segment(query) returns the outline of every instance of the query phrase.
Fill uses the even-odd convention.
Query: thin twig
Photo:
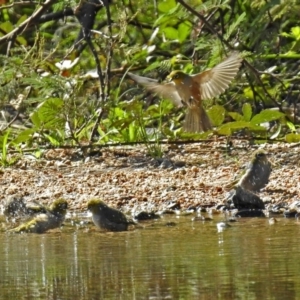
[[[16,115],[14,117],[6,126],[6,127],[0,130],[0,134],[3,134],[5,131],[6,130],[15,122],[18,117],[20,113],[20,111],[18,110]]]
[[[0,7],[0,11],[6,9],[7,9],[18,6],[36,5],[40,4],[39,0],[38,2],[32,1],[23,1],[21,2],[14,2],[8,5],[2,6]]]
[[[44,12],[47,11],[48,8],[56,2],[55,0],[46,0],[45,2],[41,4],[41,6],[37,9],[35,13],[34,13],[28,18],[13,30],[4,36],[0,38],[0,44],[4,42],[10,41],[14,39],[19,33],[23,32],[26,28],[27,27],[39,19]]]
[[[38,150],[66,149],[91,149],[100,148],[98,149],[114,147],[134,146],[152,144],[158,144],[158,141],[141,141],[139,142],[134,142],[114,143],[96,144],[92,144],[82,145],[79,147],[75,145],[50,146],[39,146],[38,148],[22,149],[22,153],[34,152]],[[217,140],[213,138],[212,139],[198,140],[200,139],[194,140],[174,140],[176,141],[165,140],[159,141],[159,144],[164,145],[177,145],[200,144],[206,144],[210,147],[211,143]],[[270,140],[263,137],[256,137],[255,140],[264,141],[271,144],[279,142],[283,142],[283,139],[274,139]],[[231,137],[231,141],[242,141],[249,142],[249,139],[235,137]],[[13,151],[12,149],[11,153],[19,153],[19,150]],[[295,145],[291,145],[291,147],[299,146],[299,143]]]
[[[113,54],[113,46],[114,40],[113,42],[112,24],[110,10],[109,3],[105,1],[104,0],[104,5],[106,10],[107,20],[108,27],[110,36],[109,41],[109,47],[107,56],[107,60],[105,74],[105,82],[106,86],[105,93],[101,99],[102,100],[100,104],[103,106],[103,104],[107,102],[109,98],[110,92],[111,67],[111,63]],[[90,142],[92,141],[95,135],[96,135],[97,129],[102,118],[104,111],[103,107],[98,107],[97,116],[95,123],[92,130],[90,138]],[[104,88],[103,87],[102,93],[104,92]]]

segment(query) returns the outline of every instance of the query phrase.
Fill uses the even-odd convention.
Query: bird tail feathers
[[[205,110],[202,105],[200,106],[196,106],[188,107],[187,110],[184,123],[184,130],[187,132],[198,132],[207,131],[212,129],[212,126],[209,118]]]

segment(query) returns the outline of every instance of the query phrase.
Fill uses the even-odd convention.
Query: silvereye
[[[133,222],[128,220],[124,214],[120,211],[116,209],[112,208],[108,206],[102,201],[98,199],[91,199],[88,203],[87,207],[89,211],[91,211],[94,224],[99,228],[108,231],[127,231],[129,224],[136,224]]]
[[[253,192],[257,192],[261,189],[266,186],[269,180],[269,177],[272,170],[271,165],[272,164],[268,161],[266,153],[262,150],[257,150],[254,154],[251,162],[246,172],[242,177],[238,183],[237,185],[242,187],[244,189]]]
[[[27,210],[26,205],[22,196],[20,195],[13,195],[15,196],[10,196],[5,202],[3,210],[3,214],[7,217],[16,217],[20,215],[23,215]]]
[[[23,198],[19,195],[13,195],[15,196],[10,196],[7,200],[4,206],[3,214],[8,218],[15,217],[26,217],[34,215],[40,213],[45,213],[47,210],[44,206],[36,202],[25,203]]]
[[[19,233],[25,232],[32,233],[43,233],[48,230],[60,227],[64,221],[67,210],[68,205],[66,200],[62,199],[56,199],[51,205],[48,210],[44,213],[39,214],[31,220],[22,224],[13,229],[9,231]]]
[[[238,53],[233,53],[231,56],[213,68],[197,74],[191,75],[186,74],[180,71],[174,71],[169,74],[168,78],[169,82],[160,84],[157,80],[128,73],[128,74],[133,80],[147,88],[149,90],[164,98],[170,99],[176,106],[180,107],[185,105],[187,108],[184,125],[184,130],[188,132],[196,132],[207,131],[213,128],[208,116],[202,105],[202,100],[210,99],[219,95],[227,89],[230,83],[236,75],[242,62],[242,59]]]

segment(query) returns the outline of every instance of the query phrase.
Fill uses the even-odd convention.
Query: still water
[[[66,226],[61,230],[40,235],[32,234],[0,234],[0,299],[155,299],[300,299],[300,225],[294,220],[279,218],[276,224],[270,225],[267,219],[255,218],[241,219],[222,232],[217,231],[216,223],[221,220],[216,217],[213,221],[191,222],[192,216],[179,217],[166,216],[160,220],[142,223],[141,227],[131,231],[118,233],[103,233],[93,227],[81,228]]]

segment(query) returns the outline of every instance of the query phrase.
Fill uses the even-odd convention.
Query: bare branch
[[[13,30],[4,36],[0,38],[0,43],[1,43],[13,40],[18,34],[22,32],[29,26],[38,20],[47,9],[57,1],[53,0],[46,0],[36,11],[35,13],[34,13],[27,19],[23,22],[17,27]]]

